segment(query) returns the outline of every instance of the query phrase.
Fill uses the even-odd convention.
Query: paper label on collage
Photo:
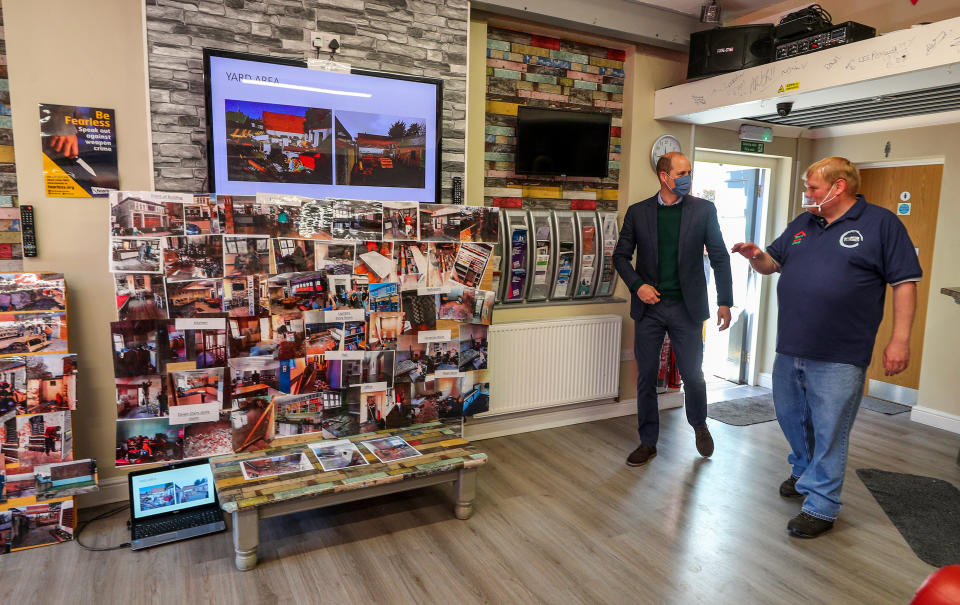
[[[447,370],[435,370],[435,378],[461,378],[465,376],[465,373],[458,370],[445,369]]]
[[[176,330],[226,330],[226,318],[214,318],[175,318],[175,326]]]
[[[218,401],[213,403],[170,406],[169,413],[169,424],[186,424],[204,422],[215,422],[219,420],[219,414],[221,405]]]
[[[363,309],[341,309],[343,310],[328,311],[324,312],[324,318],[326,323],[331,323],[365,321],[365,314]]]
[[[418,344],[436,342],[443,342],[450,341],[452,337],[451,334],[451,330],[430,330],[426,331],[421,331],[417,333],[418,337]]]
[[[371,383],[366,383],[360,384],[360,389],[361,393],[382,392],[387,391],[387,382],[383,382]]]
[[[288,194],[256,192],[256,202],[260,203],[281,204],[291,206],[300,206],[305,200],[309,201],[309,198],[304,198],[300,196]]]
[[[324,359],[329,361],[344,360],[360,360],[364,359],[364,351],[327,351],[323,353]]]
[[[441,294],[447,294],[453,289],[449,286],[440,286],[436,287],[425,287],[417,288],[417,296],[423,296]]]

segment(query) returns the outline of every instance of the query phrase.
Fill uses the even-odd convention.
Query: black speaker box
[[[774,50],[774,24],[760,24],[718,28],[692,33],[690,39],[690,48],[687,79],[691,80],[739,70],[767,63],[773,60]]]

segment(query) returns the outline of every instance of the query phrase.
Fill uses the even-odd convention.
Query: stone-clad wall
[[[619,183],[624,73],[623,69],[624,51],[492,27],[488,29],[484,201],[485,205],[531,208],[567,209],[571,208],[617,210]],[[608,178],[555,177],[527,177],[514,174],[517,110],[520,105],[604,112],[612,113],[612,120]]]
[[[342,45],[337,58],[356,67],[443,79],[442,138],[442,200],[449,203],[451,178],[464,175],[468,0],[146,0],[146,11],[155,179],[156,190],[205,192],[207,188],[206,139],[202,47],[299,59],[316,56],[311,44],[313,32],[337,34]]]

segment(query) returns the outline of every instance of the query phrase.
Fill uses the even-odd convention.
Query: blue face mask
[[[692,173],[684,176],[675,178],[675,184],[672,191],[679,196],[684,196],[690,193],[692,182]]]

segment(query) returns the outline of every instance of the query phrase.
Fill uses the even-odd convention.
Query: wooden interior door
[[[930,288],[930,279],[939,203],[943,164],[861,169],[861,192],[869,202],[886,208],[896,213],[903,192],[909,192],[910,214],[897,216],[905,226],[917,251],[924,278],[917,285],[917,306],[910,342],[910,364],[904,372],[894,376],[885,376],[882,361],[883,350],[889,342],[892,331],[892,292],[889,285],[886,292],[884,315],[879,328],[870,366],[867,373],[868,389],[871,380],[916,390],[918,386],[923,353],[922,349],[925,321]]]

